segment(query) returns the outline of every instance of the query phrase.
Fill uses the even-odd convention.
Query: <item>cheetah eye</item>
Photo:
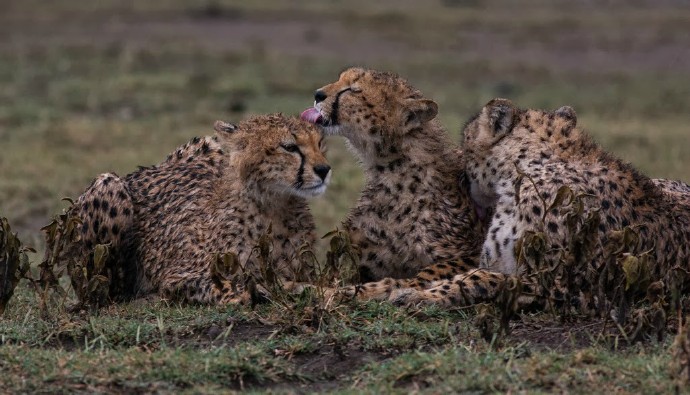
[[[297,145],[293,143],[287,143],[285,144],[281,143],[280,146],[282,148],[286,151],[292,153],[300,151]]]
[[[350,88],[351,92],[356,93],[361,93],[362,91],[363,90],[359,87],[351,86]]]

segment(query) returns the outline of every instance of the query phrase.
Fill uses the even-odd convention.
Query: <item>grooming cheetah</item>
[[[385,299],[393,289],[411,287],[422,289],[432,281],[448,278],[477,266],[483,231],[472,206],[464,176],[464,164],[457,160],[462,154],[436,120],[437,105],[399,76],[389,73],[359,68],[351,68],[341,73],[339,80],[315,91],[315,107],[302,112],[302,118],[322,126],[326,135],[344,135],[351,150],[355,153],[364,169],[366,182],[356,205],[349,213],[342,225],[360,251],[360,281],[377,281],[345,290],[348,294],[356,292],[361,299]]]
[[[625,257],[627,253],[637,255],[648,253],[652,280],[663,280],[665,285],[680,283],[681,290],[687,290],[690,282],[685,274],[690,267],[690,205],[686,204],[690,187],[680,182],[649,179],[627,164],[604,151],[586,134],[576,127],[576,116],[571,107],[562,107],[554,112],[518,109],[509,100],[495,99],[490,102],[464,128],[465,158],[473,201],[483,207],[496,207],[482,250],[480,268],[446,281],[436,282],[432,288],[422,291],[405,291],[393,296],[399,304],[423,302],[450,305],[466,305],[495,299],[510,279],[518,279],[526,288],[520,302],[542,304],[547,300],[569,303],[570,299],[584,297],[581,302],[592,303],[592,284],[586,272],[601,273],[607,260]],[[574,217],[560,207],[551,206],[560,188],[565,186],[579,195],[588,219],[568,222]],[[537,267],[516,255],[529,237],[540,233],[546,236],[545,261]],[[640,239],[627,250],[607,251],[607,243],[616,241],[625,227],[635,230]],[[579,260],[584,262],[584,267],[567,267],[568,277],[556,275],[550,282],[543,283],[543,273],[561,273],[553,270],[555,262],[571,262]],[[580,239],[583,244],[569,244],[583,234],[594,234],[594,240]],[[568,294],[568,290],[578,289],[581,295]],[[591,255],[577,257],[589,250]],[[569,255],[560,255],[567,250]]]
[[[323,194],[330,180],[331,170],[322,152],[322,135],[315,126],[301,120],[277,115],[255,116],[236,125],[216,121],[214,137],[195,138],[175,151],[163,162],[154,166],[141,168],[123,178],[111,173],[101,174],[79,198],[72,210],[82,222],[81,239],[63,259],[91,260],[93,245],[110,243],[111,257],[109,264],[113,279],[110,285],[110,298],[118,299],[156,292],[164,297],[205,304],[245,301],[246,292],[233,292],[230,286],[211,275],[212,254],[234,252],[246,269],[256,269],[258,255],[252,252],[259,238],[271,228],[272,242],[272,258],[280,265],[274,271],[286,279],[295,279],[297,249],[304,244],[315,242],[315,226],[305,198]]]

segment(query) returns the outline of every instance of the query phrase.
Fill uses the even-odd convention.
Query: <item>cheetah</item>
[[[365,185],[354,208],[350,210],[342,225],[360,252],[359,279],[366,284],[346,289],[346,295],[355,291],[360,299],[385,299],[393,289],[411,287],[421,289],[432,281],[443,279],[477,266],[483,235],[483,228],[471,203],[468,186],[464,179],[464,164],[456,159],[463,155],[435,118],[438,111],[437,104],[396,74],[360,68],[350,68],[341,73],[337,81],[316,90],[314,107],[303,111],[302,118],[321,126],[325,135],[343,135],[350,150],[358,157],[366,178]]]
[[[161,163],[150,167],[142,167],[122,178],[113,173],[101,174],[80,197],[71,210],[81,221],[81,239],[63,259],[78,259],[87,260],[96,244],[109,244],[112,258],[110,271],[115,279],[110,283],[109,298],[114,300],[156,293],[163,297],[204,304],[224,304],[246,300],[228,285],[215,280],[211,274],[212,254],[233,252],[246,269],[253,270],[257,267],[257,254],[252,251],[261,235],[270,231],[272,239],[272,257],[277,265],[275,272],[287,280],[296,279],[296,254],[301,245],[315,243],[315,224],[305,199],[324,193],[331,178],[331,169],[323,153],[323,137],[317,127],[301,120],[274,114],[248,118],[237,125],[216,121],[214,136],[194,139],[178,148]]]
[[[518,302],[524,306],[535,303],[544,307],[547,300],[567,304],[570,298],[591,304],[594,299],[587,296],[594,286],[587,280],[592,272],[600,274],[611,254],[623,257],[627,254],[645,254],[649,255],[651,278],[667,285],[680,282],[680,289],[687,290],[690,283],[685,275],[690,267],[690,206],[686,204],[690,186],[681,182],[649,179],[627,163],[600,148],[589,135],[577,127],[577,119],[574,109],[566,106],[552,112],[519,109],[506,99],[493,99],[465,126],[463,144],[471,197],[475,203],[484,208],[493,207],[494,211],[480,256],[480,267],[449,280],[437,282],[428,290],[402,292],[392,297],[397,304],[416,303],[450,305],[467,305],[496,299],[504,287],[524,284],[524,290]],[[576,195],[589,215],[585,221],[569,221],[574,217],[552,204],[566,186]],[[524,253],[525,239],[538,235],[546,241],[544,261],[539,265],[531,264],[517,254]],[[634,230],[638,238],[626,251],[607,251],[607,243],[616,241],[625,228]],[[553,271],[555,262],[572,262],[578,259],[584,263],[583,267],[567,266],[568,277],[556,275],[553,281],[545,283],[538,278],[545,272]],[[582,234],[594,234],[593,240],[579,239],[586,245],[568,245]],[[568,289],[580,289],[580,295],[568,295]],[[563,251],[568,251],[573,260],[564,259]]]

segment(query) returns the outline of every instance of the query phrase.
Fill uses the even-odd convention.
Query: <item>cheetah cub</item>
[[[272,258],[281,265],[275,271],[286,279],[294,278],[297,249],[304,244],[315,242],[315,226],[305,198],[321,195],[329,184],[331,169],[323,154],[321,133],[315,126],[303,121],[278,115],[255,116],[236,125],[218,121],[215,125],[216,134],[212,137],[195,138],[177,149],[160,164],[140,169],[122,178],[112,173],[101,174],[78,199],[72,210],[82,220],[81,239],[63,259],[91,259],[93,245],[111,243],[110,271],[113,277],[110,286],[110,298],[117,299],[155,293],[163,297],[207,304],[223,304],[244,300],[247,292],[233,292],[230,286],[213,279],[211,273],[212,254],[232,252],[251,270],[256,267],[257,253],[251,253],[260,236],[272,228]]]
[[[385,299],[393,289],[406,287],[423,288],[433,281],[451,277],[477,265],[483,234],[482,225],[475,214],[464,179],[464,164],[458,160],[462,153],[435,119],[438,111],[437,104],[396,74],[353,67],[340,74],[339,80],[316,90],[314,107],[302,112],[302,118],[321,126],[325,134],[343,136],[363,167],[366,181],[356,206],[351,209],[343,225],[360,252],[360,281],[381,281],[358,286],[356,290],[360,298]]]
[[[628,227],[637,233],[639,240],[620,253],[649,254],[651,278],[668,284],[681,280],[681,289],[688,290],[690,281],[675,277],[690,270],[690,207],[687,202],[689,186],[680,182],[649,179],[628,164],[601,149],[585,132],[578,128],[575,111],[567,106],[554,111],[524,110],[503,99],[494,99],[476,116],[470,120],[464,130],[464,148],[472,199],[478,206],[495,208],[481,254],[481,268],[448,281],[436,283],[434,287],[423,292],[402,294],[398,299],[399,303],[421,302],[461,305],[494,299],[509,277],[518,276],[532,296],[523,298],[526,304],[531,300],[542,303],[547,299],[559,303],[581,295],[567,295],[573,284],[584,294],[591,293],[588,271],[600,271],[609,257],[606,253],[607,242],[612,241],[616,232]],[[519,264],[517,253],[520,241],[531,234],[544,234],[546,239],[544,266],[531,267],[534,263]],[[584,213],[589,213],[588,221],[578,222],[552,205],[560,189],[567,186],[576,195],[580,195]],[[555,274],[553,281],[545,283],[539,278],[546,271],[553,273],[556,262],[568,264],[564,251],[575,256],[583,254],[584,267],[569,267],[567,279]],[[581,244],[570,244],[586,226],[591,226],[596,235],[586,249]]]

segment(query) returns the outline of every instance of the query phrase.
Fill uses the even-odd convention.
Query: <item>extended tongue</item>
[[[314,124],[320,124],[322,120],[322,117],[320,113],[316,108],[312,107],[302,112],[300,116],[301,119]]]

